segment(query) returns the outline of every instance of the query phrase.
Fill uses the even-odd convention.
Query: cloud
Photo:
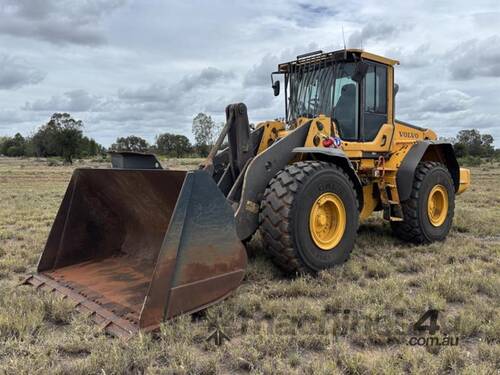
[[[458,127],[480,126],[500,140],[497,97],[500,78],[496,72],[498,44],[498,4],[492,0],[473,2],[456,1],[452,7],[427,0],[418,3],[400,2],[383,3],[372,1],[290,0],[235,2],[185,0],[181,2],[122,0],[0,0],[0,55],[16,56],[13,70],[12,58],[0,58],[0,104],[0,134],[28,133],[38,125],[45,122],[53,111],[62,110],[73,112],[84,121],[88,134],[107,146],[118,136],[137,133],[152,140],[155,134],[166,131],[190,135],[192,117],[201,111],[211,114],[216,121],[224,121],[224,107],[231,102],[246,102],[251,122],[284,116],[284,95],[275,98],[270,87],[270,73],[276,70],[277,64],[295,59],[298,54],[320,49],[330,51],[342,48],[342,25],[349,48],[362,46],[371,52],[400,60],[402,65],[396,67],[396,81],[401,87],[397,97],[397,118],[432,128],[440,135],[455,135]]]
[[[53,96],[47,100],[37,100],[33,102],[27,102],[23,109],[31,111],[41,111],[60,112],[64,111],[75,112],[91,111],[99,104],[100,100],[96,97],[91,95],[84,90],[74,90],[66,92],[61,96]]]
[[[384,55],[388,57],[393,58],[400,61],[400,65],[397,69],[415,69],[422,68],[433,65],[436,60],[445,57],[432,52],[431,47],[429,43],[424,43],[413,49],[404,48],[399,48],[386,51]]]
[[[23,86],[36,84],[40,82],[44,79],[45,75],[43,72],[27,64],[27,62],[21,59],[4,55],[0,55],[0,90],[15,89],[19,88]]]
[[[474,101],[474,98],[465,93],[458,90],[446,90],[437,92],[428,96],[427,96],[425,92],[422,93],[423,98],[422,98],[418,109],[423,112],[444,113],[457,112],[464,111],[470,108]]]
[[[109,96],[92,95],[88,91],[81,89],[68,91],[61,95],[55,95],[47,99],[40,99],[25,103],[22,110],[42,114],[46,117],[46,112],[58,112],[62,111],[78,113],[84,122],[90,136],[99,135],[107,140],[103,143],[110,144],[119,134],[135,134],[145,137],[151,141],[156,134],[167,131],[189,135],[189,130],[184,124],[190,124],[194,112],[205,110],[205,106],[195,93],[213,89],[220,83],[234,78],[234,73],[225,71],[212,67],[202,69],[197,73],[187,74],[174,83],[154,83],[134,88],[119,89]],[[221,114],[223,113],[225,104],[219,103]],[[206,95],[206,100],[210,100],[212,95]],[[178,124],[183,124],[182,129]]]
[[[478,77],[500,77],[500,36],[496,35],[483,39],[473,39],[461,43],[447,54],[452,58],[449,64],[449,68],[452,78],[458,80],[466,80]]]
[[[176,97],[176,95],[173,91],[169,89],[167,85],[162,83],[154,83],[149,85],[134,89],[120,89],[118,93],[118,98],[130,101],[148,103],[168,102]]]
[[[246,87],[258,86],[271,85],[271,80],[270,76],[271,72],[276,71],[279,60],[277,56],[270,54],[266,54],[261,60],[259,64],[254,65],[244,76],[243,85]]]
[[[481,132],[493,134],[496,139],[499,135],[496,125],[500,119],[500,115],[493,113],[482,113],[480,105],[482,104],[479,98],[462,91],[454,89],[444,90],[440,90],[433,86],[425,86],[419,89],[412,88],[416,92],[407,91],[403,91],[401,97],[399,93],[396,100],[396,118],[400,119],[419,126],[432,129],[437,132],[438,136],[449,137],[453,137],[462,129],[469,129],[474,128],[481,129]]]
[[[208,67],[203,69],[200,73],[186,76],[180,81],[178,85],[180,89],[189,91],[197,88],[204,87],[208,87],[220,81],[227,80],[234,77],[234,72],[225,72],[219,69],[212,67]]]
[[[295,59],[297,55],[318,50],[319,48],[316,43],[311,43],[306,46],[296,46],[296,47],[283,50],[278,54],[273,54],[269,53],[264,55],[259,63],[252,66],[252,68],[245,73],[243,81],[243,86],[247,88],[254,87],[271,86],[271,73],[277,70],[278,64]]]
[[[485,11],[487,12],[482,11],[484,12],[479,12],[471,15],[474,23],[476,27],[487,28],[491,28],[495,29],[497,26],[498,20],[500,16],[500,11]]]
[[[378,41],[388,39],[394,35],[398,29],[397,27],[391,24],[382,21],[377,23],[371,22],[367,24],[359,30],[356,31],[351,34],[348,39],[347,46],[349,48],[359,48],[367,45],[369,41]]]
[[[478,98],[457,89],[440,89],[434,86],[426,85],[420,87],[411,87],[410,91],[407,87],[403,87],[402,92],[397,94],[396,101],[396,111],[397,117],[403,119],[399,116],[403,114],[412,119],[426,119],[430,117],[443,116],[462,116],[467,112],[473,111]]]
[[[309,17],[332,17],[338,14],[337,10],[329,6],[320,4],[315,4],[312,2],[301,2],[297,3],[302,19]],[[311,27],[312,25],[315,23],[311,23]]]
[[[12,124],[19,123],[25,121],[25,120],[22,115],[22,112],[18,110],[6,110],[0,109],[0,123],[3,122],[9,123],[7,124],[12,127]]]
[[[229,80],[234,77],[234,73],[230,72],[226,72],[213,67],[208,67],[203,69],[198,73],[185,75],[182,79],[177,82],[170,85],[163,83],[153,83],[149,85],[134,89],[121,89],[118,93],[118,98],[137,103],[160,103],[164,104],[160,108],[167,106],[177,106],[182,103],[182,99],[191,92],[201,88],[208,88],[220,82]],[[150,106],[149,109],[154,109],[155,107]]]
[[[97,45],[102,44],[106,41],[103,31],[100,26],[101,20],[124,4],[125,0],[47,0],[43,1],[21,0],[5,0],[4,4],[0,6],[0,33],[16,37],[37,39],[56,44],[68,44]]]

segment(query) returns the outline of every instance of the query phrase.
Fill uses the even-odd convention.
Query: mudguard
[[[425,154],[434,150],[441,160],[436,160],[443,162],[447,167],[452,177],[456,192],[458,191],[460,183],[460,170],[454,151],[453,147],[450,143],[428,140],[420,141],[413,145],[404,158],[396,174],[396,182],[400,201],[402,202],[410,198],[415,171],[419,162],[422,160],[426,160]]]
[[[355,185],[360,211],[363,206],[363,195],[361,182],[351,162],[343,150],[338,148],[314,147],[298,147],[293,150],[294,153],[310,155],[309,156],[319,160],[335,163],[341,166],[349,176]]]

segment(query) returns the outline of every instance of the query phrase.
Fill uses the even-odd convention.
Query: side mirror
[[[358,83],[362,81],[362,80],[366,74],[369,67],[370,66],[366,63],[362,61],[361,61],[356,64],[355,70],[351,79]]]
[[[399,85],[395,83],[394,86],[394,97],[395,97],[399,90]]]
[[[280,81],[278,80],[279,81],[275,81],[272,85],[273,90],[274,92],[274,96],[278,96],[280,92]]]

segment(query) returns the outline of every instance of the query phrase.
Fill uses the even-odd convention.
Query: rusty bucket
[[[72,177],[41,256],[36,273],[25,281],[38,288],[55,292],[71,299],[79,310],[87,312],[109,332],[119,336],[128,336],[140,330],[155,330],[162,321],[183,313],[198,311],[228,296],[242,281],[247,261],[245,249],[236,234],[233,211],[211,177],[204,171],[129,170],[123,169],[77,169]]]

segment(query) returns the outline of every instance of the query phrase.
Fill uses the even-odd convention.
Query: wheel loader
[[[284,86],[284,119],[261,122],[251,130],[245,104],[227,105],[225,126],[203,165],[192,171],[163,170],[154,155],[130,153],[112,154],[112,169],[75,169],[38,264],[37,272],[26,279],[26,283],[40,289],[54,292],[74,301],[76,308],[87,313],[108,332],[127,337],[141,330],[150,331],[157,329],[162,321],[182,314],[198,311],[228,296],[242,282],[247,262],[245,245],[258,229],[272,260],[288,273],[316,272],[345,262],[354,246],[359,223],[376,211],[381,211],[384,219],[390,222],[394,236],[417,245],[445,240],[452,224],[455,196],[466,190],[470,182],[470,171],[459,167],[451,144],[439,141],[434,131],[408,124],[395,118],[395,98],[398,86],[394,82],[394,68],[399,62],[354,48],[325,53],[318,51],[298,56],[295,60],[281,64],[270,75],[275,96],[280,94],[280,81]]]

